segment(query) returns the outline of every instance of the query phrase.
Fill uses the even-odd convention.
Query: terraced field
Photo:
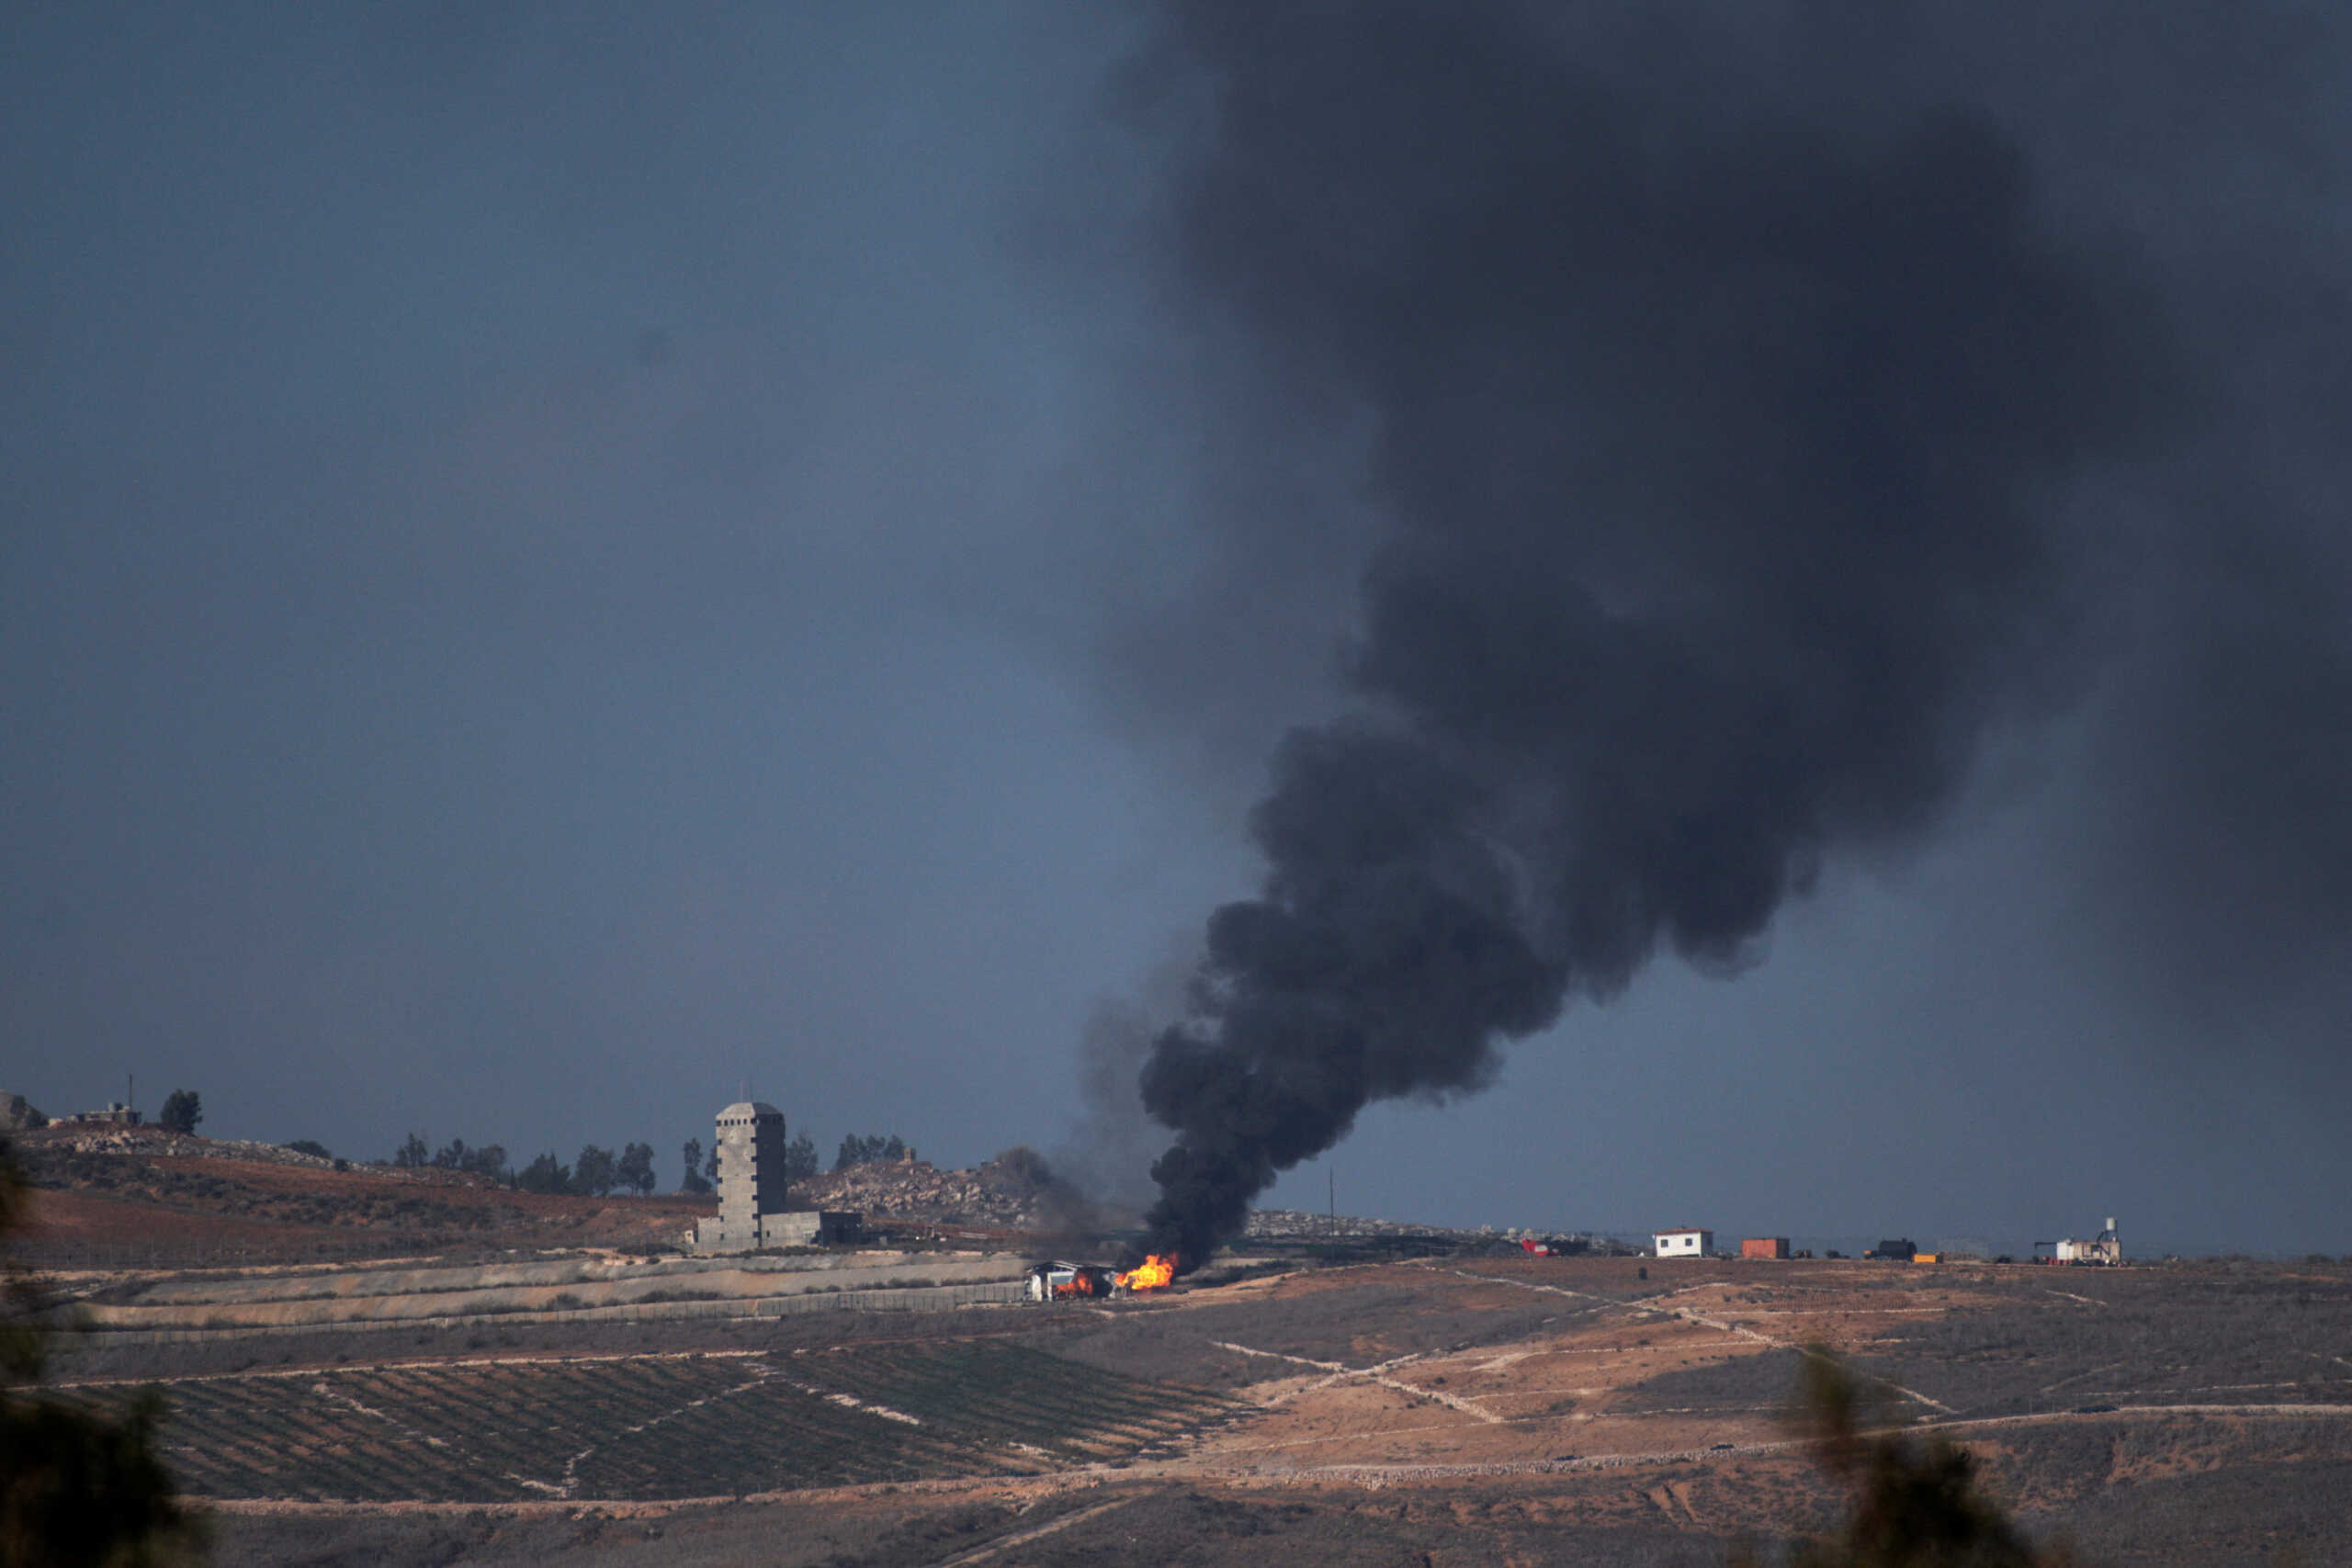
[[[1834,1262],[1659,1264],[1629,1258],[1465,1257],[1269,1274],[1113,1305],[631,1325],[632,1340],[572,1338],[594,1325],[546,1324],[489,1337],[420,1332],[409,1360],[337,1361],[386,1341],[381,1334],[96,1347],[71,1397],[111,1401],[153,1369],[176,1409],[164,1440],[189,1489],[215,1499],[221,1560],[267,1568],[428,1568],[456,1561],[625,1568],[756,1561],[788,1568],[929,1568],[944,1561],[1097,1563],[1150,1550],[1211,1567],[1272,1561],[1717,1563],[1736,1537],[1789,1542],[1833,1518],[1841,1499],[1782,1418],[1804,1347],[1821,1344],[1880,1382],[1881,1416],[1964,1445],[1991,1495],[2037,1533],[2096,1543],[2084,1560],[2115,1566],[2352,1562],[2352,1265],[2224,1265],[2102,1270]]]
[[[712,1497],[938,1477],[1017,1474],[1149,1452],[1232,1416],[1244,1407],[1223,1396],[1084,1368],[1003,1340],[953,1340],[823,1349],[423,1363],[179,1380],[163,1384],[173,1408],[165,1446],[189,1490],[216,1498],[365,1502]],[[121,1385],[85,1385],[61,1392],[86,1404],[122,1399]]]

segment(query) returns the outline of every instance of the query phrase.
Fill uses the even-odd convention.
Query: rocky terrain
[[[943,1170],[922,1159],[868,1163],[796,1183],[792,1200],[796,1206],[863,1212],[870,1224],[910,1223],[1019,1231],[1055,1232],[1087,1224],[1084,1201],[1055,1179],[1042,1159],[1024,1149],[1013,1149],[973,1168]]]
[[[21,1156],[52,1161],[63,1156],[165,1156],[254,1160],[325,1169],[339,1168],[335,1159],[259,1140],[223,1140],[175,1132],[152,1124],[132,1125],[101,1122],[52,1122],[43,1127],[22,1130],[13,1134]]]

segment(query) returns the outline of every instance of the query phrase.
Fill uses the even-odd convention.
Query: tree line
[[[616,1191],[650,1195],[658,1185],[651,1145],[631,1141],[616,1152],[588,1143],[568,1166],[548,1150],[518,1168],[500,1144],[472,1146],[458,1137],[434,1150],[420,1132],[411,1131],[390,1160],[395,1168],[451,1169],[484,1177],[522,1191],[604,1197]],[[914,1160],[917,1151],[899,1134],[849,1134],[841,1139],[831,1170],[838,1174],[859,1165]],[[683,1145],[682,1193],[700,1195],[714,1191],[718,1174],[718,1149],[691,1137]],[[177,1088],[167,1097],[156,1122],[166,1128],[190,1134],[204,1118],[198,1093]],[[822,1169],[818,1145],[805,1131],[786,1144],[784,1174],[788,1184],[814,1179]],[[303,1138],[286,1146],[323,1158],[334,1158],[324,1144]]]
[[[391,1158],[391,1165],[402,1168],[442,1168],[479,1175],[526,1192],[605,1197],[617,1190],[649,1196],[657,1186],[652,1145],[632,1141],[616,1152],[591,1144],[584,1145],[569,1166],[550,1151],[542,1153],[520,1168],[510,1164],[506,1149],[498,1144],[470,1147],[459,1137],[434,1151],[420,1134],[412,1131]]]
[[[841,1142],[832,1168],[836,1174],[861,1164],[912,1160],[916,1150],[898,1134],[848,1134]],[[717,1146],[707,1149],[699,1137],[685,1140],[682,1152],[685,1173],[681,1190],[690,1194],[707,1194],[714,1190],[719,1171]],[[785,1151],[785,1179],[789,1185],[815,1178],[822,1169],[818,1147],[812,1136],[805,1132],[788,1140]]]
[[[650,1195],[658,1185],[651,1145],[630,1142],[616,1152],[588,1143],[567,1166],[551,1151],[539,1154],[526,1165],[515,1167],[503,1145],[470,1145],[457,1137],[435,1150],[421,1133],[411,1131],[389,1162],[401,1169],[441,1168],[474,1174],[523,1191],[605,1197],[616,1191]],[[831,1168],[836,1174],[862,1164],[896,1162],[916,1158],[914,1148],[898,1134],[848,1134],[841,1141]],[[682,1146],[683,1193],[700,1195],[715,1191],[718,1172],[718,1150],[691,1137]],[[784,1176],[789,1184],[816,1178],[823,1168],[815,1140],[805,1132],[786,1142]],[[325,1146],[306,1140],[288,1146],[327,1156]]]
[[[479,1175],[523,1191],[603,1197],[617,1191],[651,1195],[658,1184],[650,1145],[630,1142],[616,1152],[588,1143],[568,1166],[548,1150],[520,1168],[511,1165],[507,1150],[498,1143],[473,1147],[458,1137],[434,1150],[421,1133],[411,1131],[390,1160],[395,1168],[449,1169]],[[831,1169],[836,1174],[864,1164],[911,1161],[917,1151],[899,1134],[850,1134],[842,1137]],[[718,1149],[692,1137],[684,1143],[682,1193],[700,1195],[714,1191],[718,1173]],[[788,1184],[814,1179],[822,1169],[817,1144],[805,1131],[786,1144],[784,1174]],[[157,1122],[173,1130],[192,1134],[203,1118],[200,1098],[196,1091],[175,1089],[166,1099]],[[304,1138],[286,1146],[323,1158],[333,1158],[325,1145]]]

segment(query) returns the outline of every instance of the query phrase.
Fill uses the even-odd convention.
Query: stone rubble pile
[[[332,1160],[258,1140],[211,1139],[145,1124],[136,1126],[100,1122],[53,1122],[26,1141],[48,1152],[254,1160],[331,1169]]]
[[[970,1169],[940,1170],[927,1161],[916,1159],[864,1164],[796,1183],[791,1197],[795,1206],[862,1212],[870,1224],[876,1220],[916,1220],[927,1223],[1028,1228],[1047,1223],[1051,1213],[1050,1190],[992,1161]]]

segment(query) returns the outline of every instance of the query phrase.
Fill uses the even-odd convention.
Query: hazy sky
[[[1571,98],[1679,171],[1657,210],[1722,219],[1698,167],[1739,195],[1740,232],[1814,222],[1917,126],[1956,115],[2016,175],[2020,232],[2141,351],[2016,350],[1998,408],[2033,429],[2082,423],[2063,461],[2018,465],[2065,570],[1973,623],[1966,723],[1936,728],[1939,787],[1897,831],[1838,835],[1736,975],[1665,957],[1506,1053],[1485,1093],[1374,1105],[1334,1154],[1343,1210],[1439,1221],[2031,1241],[2121,1217],[2128,1242],[2351,1251],[2352,531],[2343,516],[2352,405],[2352,70],[2330,12],[2293,6],[1897,8],[1711,6],[1539,8],[1529,72],[1488,84],[1403,6],[1234,37],[1214,11],[1004,2],[969,6],[9,8],[0,40],[0,1083],[52,1111],[197,1088],[211,1132],[387,1155],[409,1129],[529,1152],[650,1140],[664,1173],[744,1079],[830,1149],[844,1131],[898,1132],[943,1164],[1069,1137],[1089,1018],[1140,996],[1263,871],[1244,823],[1282,733],[1368,702],[1363,582],[1421,523],[1433,484],[1570,551],[1574,581],[1652,606],[1782,556],[1742,462],[1801,426],[1808,452],[1838,447],[1809,412],[1751,417],[1778,381],[1628,359],[1621,379],[1581,335],[1534,394],[1423,395],[1454,350],[1542,342],[1582,283],[1529,279],[1520,192],[1585,221],[1545,143]],[[1648,514],[1667,458],[1514,489],[1510,464],[1622,390],[1628,425],[1699,434],[1690,493]],[[1649,276],[1717,276],[1664,241],[1603,248]],[[1722,162],[1758,126],[1795,128],[1781,153]],[[1320,1207],[1320,1162],[1273,1199]],[[1929,216],[1973,233],[1964,190]]]

